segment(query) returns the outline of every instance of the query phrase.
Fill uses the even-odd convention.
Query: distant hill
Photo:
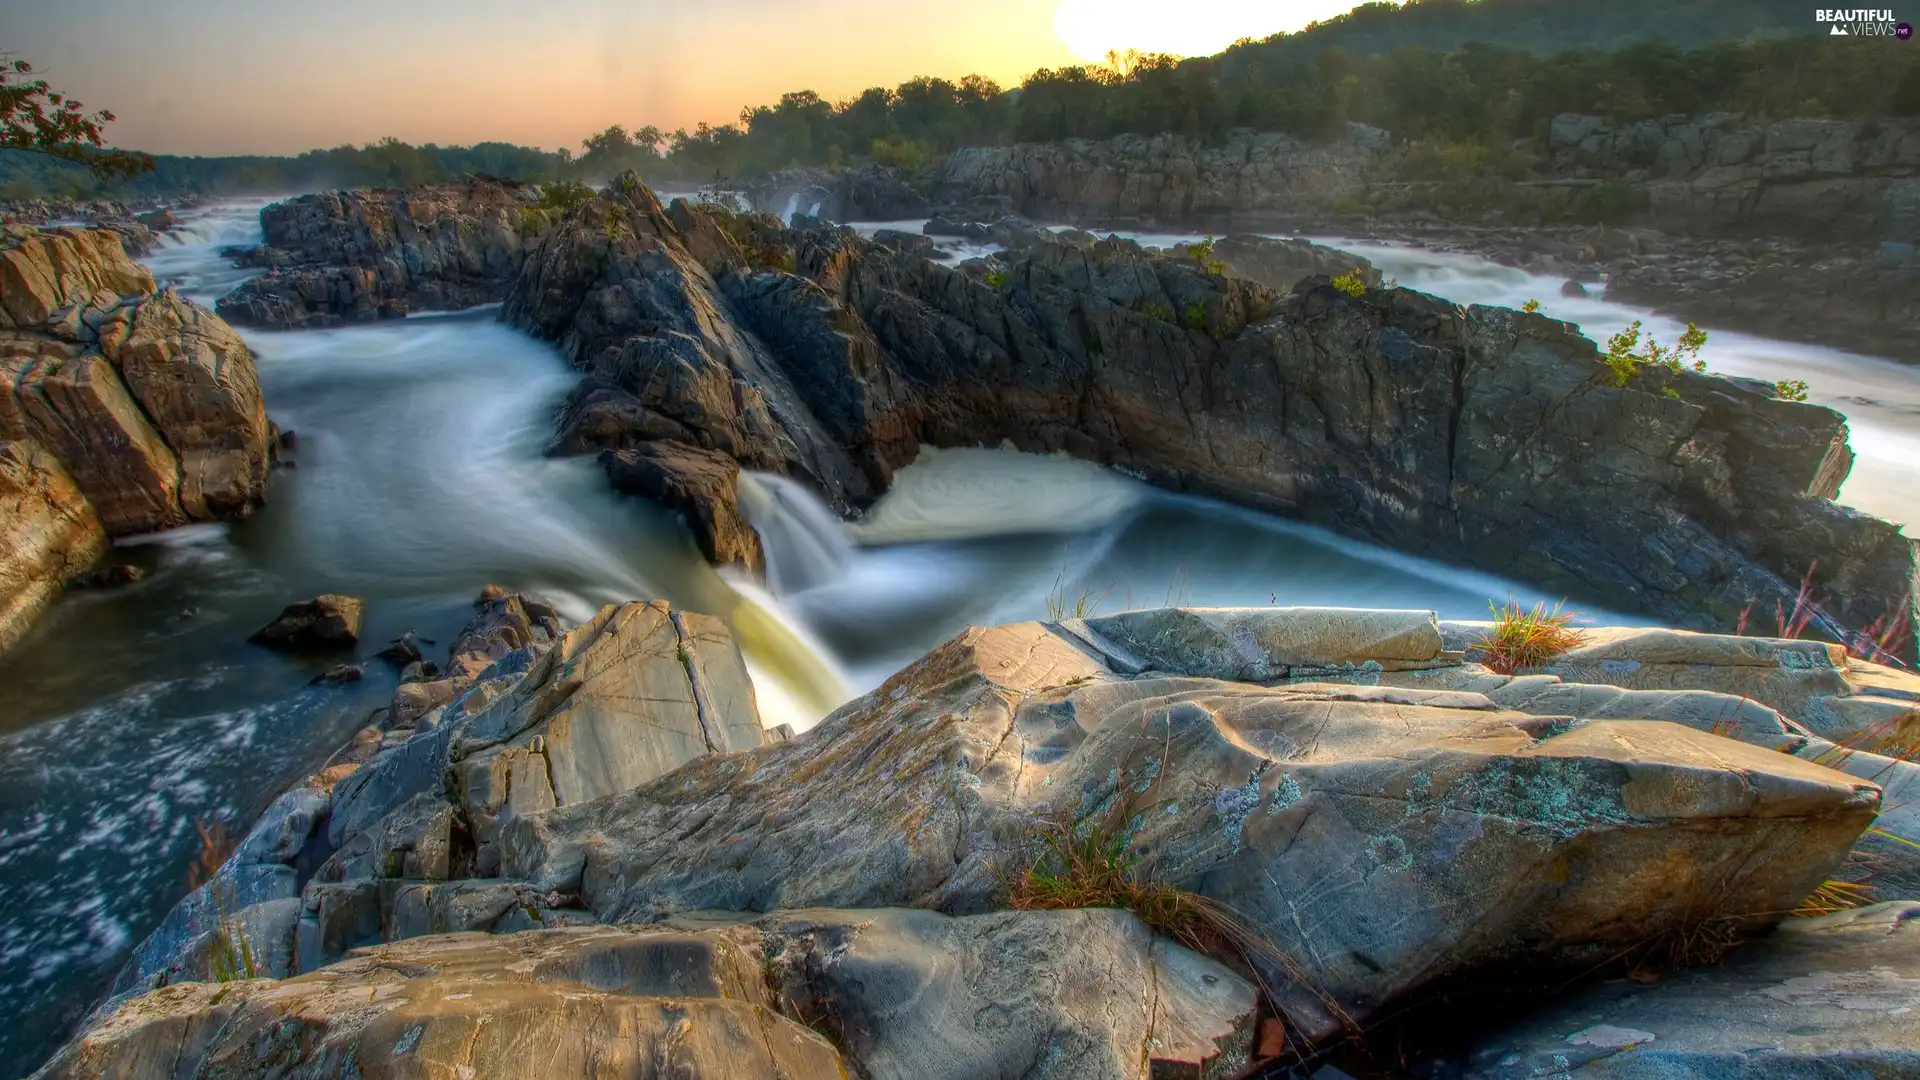
[[[1414,0],[1406,4],[1374,2],[1301,31],[1236,46],[1219,55],[1224,71],[1242,65],[1273,66],[1309,62],[1326,48],[1338,47],[1352,53],[1379,54],[1409,45],[1446,53],[1473,42],[1550,54],[1573,50],[1611,51],[1648,41],[1683,48],[1825,33],[1828,28],[1814,20],[1814,8],[1803,0]]]

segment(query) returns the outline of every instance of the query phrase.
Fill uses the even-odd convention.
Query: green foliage
[[[1173,321],[1173,312],[1165,306],[1156,303],[1144,306],[1139,312],[1146,318],[1169,323]]]
[[[1366,198],[1356,193],[1347,193],[1339,196],[1334,202],[1334,212],[1339,215],[1367,215],[1371,213],[1373,207]]]
[[[1204,304],[1197,302],[1189,304],[1184,310],[1183,319],[1184,324],[1187,328],[1198,331],[1204,330],[1206,326],[1206,312]]]
[[[560,180],[541,185],[540,198],[535,205],[556,215],[563,214],[593,198],[595,193],[590,187],[576,181]]]
[[[1663,395],[1674,400],[1681,400],[1681,396],[1677,389],[1670,387],[1663,388]]]
[[[1613,373],[1616,386],[1625,387],[1641,365],[1660,366],[1676,373],[1688,369],[1698,372],[1706,371],[1705,362],[1697,357],[1708,338],[1707,332],[1690,323],[1676,344],[1670,348],[1662,345],[1649,334],[1643,336],[1642,322],[1636,320],[1629,327],[1609,337],[1603,359]]]
[[[1538,300],[1530,298],[1522,306],[1523,311],[1529,313],[1535,313],[1539,311],[1542,306]]]
[[[1350,296],[1357,297],[1364,296],[1367,291],[1367,286],[1363,270],[1357,266],[1353,271],[1333,278],[1331,283],[1333,287]]]
[[[1004,287],[1009,282],[1009,273],[1003,269],[996,269],[985,272],[984,281],[988,287],[996,289]]]
[[[104,149],[104,127],[116,119],[108,109],[86,112],[82,103],[51,87],[45,79],[35,78],[32,64],[0,51],[0,147],[75,162],[102,179],[127,179],[153,169],[153,158],[146,154]]]
[[[1616,180],[1603,180],[1589,188],[1575,200],[1573,209],[1576,215],[1585,221],[1598,224],[1619,224],[1644,207],[1644,197],[1630,185]]]
[[[1581,644],[1584,635],[1570,626],[1577,613],[1563,611],[1558,604],[1550,612],[1542,602],[1524,610],[1510,597],[1502,607],[1489,604],[1494,616],[1493,626],[1475,646],[1482,652],[1481,662],[1497,673],[1509,675],[1544,665]]]
[[[1069,595],[1065,581],[1063,569],[1057,576],[1046,598],[1046,604],[1049,621],[1057,622],[1066,618],[1084,619],[1093,616],[1113,589],[1112,584],[1103,592],[1095,595],[1090,588],[1083,587],[1077,594]]]
[[[1808,400],[1809,386],[1804,380],[1781,380],[1775,383],[1777,395],[1784,400],[1798,402],[1804,402]]]
[[[893,167],[911,175],[922,174],[931,162],[932,156],[924,145],[911,139],[877,140],[871,142],[869,153],[873,162],[880,165]]]

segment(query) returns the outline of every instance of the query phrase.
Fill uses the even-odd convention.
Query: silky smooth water
[[[543,457],[556,407],[576,377],[557,354],[477,311],[332,331],[249,333],[271,417],[297,435],[296,467],[275,473],[269,505],[250,519],[124,542],[114,556],[149,568],[150,577],[122,591],[68,593],[0,664],[0,1006],[0,1061],[33,1064],[46,1054],[186,886],[200,821],[223,820],[237,833],[283,788],[322,762],[391,695],[395,674],[368,658],[364,683],[319,689],[307,681],[338,658],[288,659],[244,643],[286,603],[326,591],[366,598],[363,658],[406,629],[447,645],[484,583],[545,593],[576,619],[609,601],[658,598],[728,618],[749,659],[765,720],[805,726],[963,626],[1046,617],[1051,607],[1114,609],[1170,603],[1426,607],[1457,618],[1483,615],[1490,598],[1547,599],[1524,585],[1384,551],[1328,532],[1200,500],[1168,496],[1084,463],[990,450],[928,451],[862,523],[843,525],[804,487],[775,477],[747,476],[742,501],[769,551],[766,584],[730,581],[704,564],[675,516],[612,492],[591,460]],[[1856,505],[1910,519],[1920,496],[1898,463],[1912,460],[1920,418],[1920,373],[1830,351],[1716,334],[1705,355],[1716,369],[1802,379],[1853,415],[1861,462],[1845,494]],[[1476,261],[1371,248],[1367,254],[1402,282],[1459,300],[1512,303],[1537,295],[1551,314],[1590,320],[1592,334],[1645,314],[1591,301],[1560,301],[1555,283]],[[207,305],[248,276],[219,257],[222,246],[258,243],[257,201],[201,209],[147,264]]]

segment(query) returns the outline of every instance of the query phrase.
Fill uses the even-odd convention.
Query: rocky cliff
[[[836,222],[895,221],[926,217],[932,211],[928,197],[897,170],[877,165],[863,165],[836,171],[820,169],[790,169],[768,174],[748,184],[747,196],[754,208],[762,212],[784,216],[803,214]]]
[[[397,317],[416,311],[452,310],[500,301],[530,248],[551,224],[551,215],[537,205],[539,194],[533,186],[471,177],[452,183],[421,188],[336,191],[307,195],[266,207],[261,214],[265,245],[240,254],[240,263],[267,268],[267,273],[243,284],[217,304],[220,314],[240,324],[279,328],[319,327]]]
[[[139,949],[113,999],[41,1077],[333,1076],[349,1061],[383,1063],[382,1075],[589,1076],[615,1062],[644,1077],[1225,1077],[1339,1043],[1399,1005],[1462,987],[1563,991],[1570,971],[1662,972],[1774,924],[1839,867],[1884,804],[1877,784],[1820,766],[1835,750],[1799,722],[1920,722],[1920,682],[1817,643],[1614,630],[1543,669],[1502,676],[1475,661],[1483,626],[1437,622],[1430,612],[1335,609],[1164,610],[966,631],[801,735],[762,731],[740,656],[720,623],[657,603],[616,605],[567,631],[537,599],[489,592],[449,657],[450,680],[401,686],[382,732],[271,806],[216,878],[187,898]],[[1236,910],[1239,939],[1199,931],[1170,909],[1076,910],[1012,889],[1076,835],[1123,852],[1132,878]],[[1920,1053],[1920,1029],[1881,1015],[1835,1007],[1768,1054],[1850,1046],[1869,1072]],[[1662,1055],[1711,1055],[1727,1023],[1755,1024],[1746,998],[1681,992],[1684,1014],[1658,1018],[1659,988],[1630,1017],[1660,1030]],[[1551,1063],[1554,1041],[1533,1028],[1489,1033],[1477,992],[1463,1030]],[[1905,937],[1834,974],[1870,960],[1911,972],[1920,955]],[[1570,1051],[1583,1062],[1635,1045],[1596,1038]],[[1476,1056],[1476,1077],[1510,1077],[1496,1049]]]
[[[1674,234],[1715,234],[1751,237],[1790,236],[1827,240],[1914,242],[1920,235],[1920,119],[1897,118],[1856,121],[1799,118],[1761,122],[1723,114],[1624,123],[1568,113],[1553,120],[1545,146],[1544,173],[1557,181],[1614,179],[1632,189],[1644,205],[1645,223]]]
[[[1273,228],[1331,216],[1342,197],[1360,193],[1373,173],[1393,158],[1391,139],[1374,129],[1352,124],[1346,137],[1330,144],[1311,144],[1281,133],[1233,133],[1218,146],[1180,136],[1123,136],[1101,141],[1071,140],[1060,143],[965,148],[950,154],[933,180],[936,201],[1005,203],[1005,208],[1044,220],[1116,225],[1127,222],[1167,224],[1219,232]]]
[[[270,432],[250,351],[225,322],[169,289],[157,289],[150,273],[130,260],[117,234],[105,230],[8,228],[0,257],[0,445],[8,445],[10,500],[18,499],[21,545],[7,548],[0,607],[31,615],[63,576],[79,571],[101,548],[92,535],[123,536],[247,513],[265,498]],[[17,638],[24,621],[0,631],[0,639]]]
[[[571,402],[557,446],[572,452],[678,442],[748,467],[802,476],[848,511],[873,500],[920,447],[1012,443],[1027,450],[1068,452],[1159,484],[1321,524],[1372,541],[1510,575],[1593,602],[1705,628],[1730,627],[1748,606],[1792,599],[1805,573],[1838,621],[1856,627],[1914,605],[1915,547],[1892,526],[1831,502],[1851,463],[1843,417],[1829,409],[1781,400],[1769,385],[1644,367],[1622,386],[1572,325],[1504,309],[1462,307],[1398,288],[1349,295],[1313,278],[1288,294],[1121,241],[1035,247],[994,278],[979,278],[841,231],[796,231],[679,202],[664,210],[645,187],[629,180],[572,212],[531,257],[503,312],[509,321],[555,341],[588,374]]]

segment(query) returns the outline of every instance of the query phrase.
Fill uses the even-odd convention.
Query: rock
[[[1835,1075],[1906,1076],[1920,1069],[1920,1024],[1913,1009],[1920,1005],[1920,903],[1881,904],[1818,918],[1786,920],[1772,937],[1737,948],[1721,966],[1680,973],[1646,986],[1622,979],[1581,991],[1514,1028],[1483,1040],[1464,1070],[1468,1080],[1519,1080],[1550,1076],[1581,1080],[1652,1080],[1683,1076],[1704,1078]]]
[[[1358,195],[1389,154],[1388,149],[1356,132],[1330,143],[1309,144],[1286,134],[1234,132],[1218,143],[1170,135],[1125,135],[1102,141],[1072,140],[1063,143],[961,148],[949,155],[934,174],[933,197],[942,202],[1004,198],[1019,212],[1041,220],[1076,221],[1124,219],[1220,232],[1266,228],[1303,217],[1330,217],[1342,196]]]
[[[113,564],[83,573],[69,579],[67,585],[77,588],[95,588],[106,589],[123,587],[143,580],[147,573],[141,567],[130,564]]]
[[[1382,276],[1369,260],[1357,254],[1312,243],[1303,239],[1284,239],[1247,235],[1230,235],[1214,241],[1211,255],[1227,272],[1283,292],[1292,290],[1302,280],[1315,276],[1335,277],[1357,273],[1364,284],[1373,289],[1381,286]],[[1179,245],[1173,249],[1176,256],[1192,257],[1191,245]]]
[[[776,1012],[754,961],[758,950],[748,933],[735,940],[595,929],[489,938],[441,937],[390,945],[290,982],[265,980],[168,986],[121,1006],[56,1056],[39,1074],[48,1080],[96,1077],[161,1078],[186,1073],[261,1078],[280,1075],[293,1063],[301,1075],[337,1075],[350,1071],[500,1078],[623,1076],[723,1080],[845,1076],[838,1054],[824,1039]]]
[[[169,289],[157,290],[150,273],[132,262],[117,235],[100,229],[10,230],[0,255],[0,439],[35,439],[58,459],[111,536],[123,536],[247,513],[264,500],[270,436],[252,357],[245,345],[223,321]]]
[[[377,653],[377,657],[399,668],[404,668],[423,659],[418,637],[411,630],[400,637],[393,639],[388,646]]]
[[[1583,283],[1575,278],[1568,278],[1563,284],[1560,290],[1560,296],[1570,298],[1583,298],[1588,296],[1588,291]]]
[[[1792,601],[1811,566],[1815,595],[1840,624],[1860,627],[1886,615],[1890,600],[1914,616],[1915,545],[1894,527],[1831,501],[1852,463],[1842,416],[1819,406],[1780,400],[1772,388],[1688,371],[1646,370],[1622,388],[1607,377],[1597,348],[1568,324],[1508,309],[1457,306],[1399,288],[1351,296],[1311,277],[1287,294],[1117,239],[1083,248],[1043,241],[988,280],[840,233],[795,233],[760,222],[754,243],[790,256],[795,273],[763,268],[710,241],[712,210],[677,203],[670,214],[631,176],[583,206],[541,244],[502,310],[507,321],[553,341],[587,374],[562,423],[564,449],[621,450],[677,442],[804,481],[845,512],[869,504],[920,448],[1009,443],[1022,450],[1069,453],[1173,489],[1313,522],[1375,542],[1523,578],[1584,603],[1641,612],[1689,629],[1726,629],[1751,607]],[[717,541],[729,514],[724,484],[679,484],[675,496],[711,506],[687,513],[698,533],[710,517]]]
[[[861,165],[835,172],[813,169],[785,170],[760,177],[748,185],[748,198],[754,208],[764,213],[846,222],[901,221],[927,217],[929,210],[928,199],[896,169],[875,165]]]
[[[135,219],[138,224],[150,230],[157,232],[167,231],[176,228],[180,225],[180,220],[168,209],[162,208],[137,215]]]
[[[1335,1034],[1340,1011],[1362,1022],[1396,1002],[1464,979],[1486,964],[1582,971],[1629,946],[1708,917],[1752,933],[1791,909],[1845,858],[1880,803],[1877,787],[1791,757],[1669,723],[1629,720],[1570,721],[1500,710],[1484,694],[1306,682],[1268,686],[1224,680],[1203,627],[1237,627],[1238,650],[1273,672],[1297,655],[1314,662],[1339,656],[1361,673],[1412,662],[1420,639],[1368,617],[1276,611],[1165,616],[1194,626],[1157,654],[1154,674],[1126,679],[1091,658],[1088,645],[1034,624],[966,632],[795,740],[741,753],[698,758],[649,784],[503,822],[498,839],[504,877],[570,895],[603,922],[651,921],[699,909],[906,905],[966,913],[991,907],[1007,872],[1048,828],[1120,827],[1141,872],[1190,887],[1237,910],[1297,965],[1293,982],[1272,971],[1290,1027],[1313,1041]],[[1427,626],[1428,663],[1444,662],[1437,629]],[[1323,644],[1304,640],[1299,628],[1316,624]]]
[[[362,668],[356,665],[341,664],[331,667],[310,681],[314,685],[341,685],[359,682],[365,677]]]
[[[538,206],[539,192],[529,185],[472,176],[422,188],[321,192],[270,205],[261,214],[266,247],[243,254],[242,263],[270,268],[267,273],[244,283],[217,304],[221,315],[240,324],[284,329],[366,322],[422,311],[452,310],[496,302],[503,297],[530,248],[553,224],[552,216]]]
[[[758,748],[766,741],[744,664],[724,625],[709,617],[676,611],[658,602],[607,608],[559,640],[514,687],[464,724],[448,755],[453,785],[486,867],[492,865],[491,847],[500,825],[533,812],[585,803],[640,785],[704,755]]]
[[[733,459],[717,452],[697,449],[678,442],[652,442],[636,448],[603,451],[601,460],[616,490],[652,500],[684,514],[696,543],[708,561],[717,565],[736,565],[757,577],[764,573],[765,561],[758,536],[738,508],[738,466]]]
[[[63,582],[82,575],[106,552],[108,541],[99,519],[58,461],[36,443],[24,441],[0,441],[0,505],[8,509],[0,518],[0,653],[22,639],[34,618],[54,599]]]
[[[250,643],[285,650],[319,649],[349,647],[357,641],[364,611],[364,602],[355,596],[323,595],[290,605],[274,621],[251,636]]]
[[[1010,1075],[1056,1080],[1095,1076],[1131,1080],[1174,1075],[1225,1078],[1247,1063],[1254,989],[1225,967],[1152,935],[1132,915],[1117,911],[1006,912],[959,920],[920,910],[785,912],[756,921],[696,919],[670,927],[544,929],[494,936],[463,934],[424,937],[371,948],[294,980],[172,985],[131,1000],[100,1017],[39,1074],[48,1079],[173,1077],[177,1070],[240,1077],[338,1071],[344,1062],[403,1062],[425,1075],[513,1078],[594,1076],[827,1078],[855,1075],[881,1080],[932,1080]],[[805,1025],[834,1031],[838,1048]]]

